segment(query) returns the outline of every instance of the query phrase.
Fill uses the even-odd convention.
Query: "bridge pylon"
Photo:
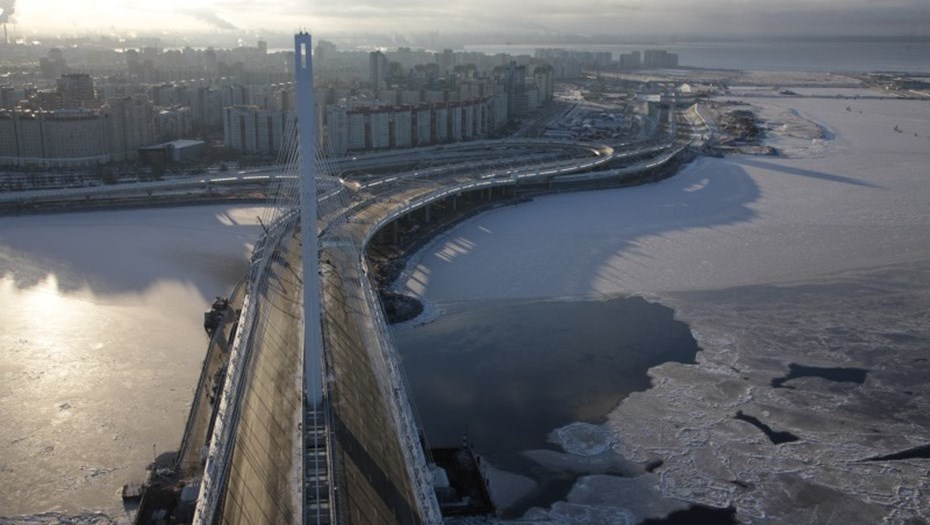
[[[319,406],[323,399],[322,358],[321,284],[320,273],[316,177],[318,172],[317,163],[316,113],[313,85],[313,72],[311,50],[311,34],[302,32],[295,35],[295,74],[297,95],[298,137],[300,154],[299,171],[300,220],[302,249],[304,334],[303,338],[304,358],[304,389],[307,405]]]

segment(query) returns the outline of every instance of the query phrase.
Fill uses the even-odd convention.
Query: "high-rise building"
[[[644,53],[644,66],[648,68],[673,68],[678,66],[678,55],[664,50],[646,50]]]
[[[14,152],[7,150],[10,154],[8,163],[18,165],[34,163],[40,163],[45,156],[43,147],[44,143],[42,136],[42,119],[39,112],[25,111],[9,111],[11,129],[14,140],[12,144],[15,148]]]
[[[431,112],[429,108],[420,108],[415,113],[415,133],[416,145],[420,146],[432,143],[432,125]]]
[[[25,92],[23,89],[12,86],[6,85],[4,86],[0,86],[0,108],[11,109],[15,108],[18,102],[24,98],[25,98]]]
[[[450,131],[449,127],[450,119],[450,111],[448,107],[444,106],[438,106],[433,109],[434,117],[433,123],[434,137],[434,141],[441,143],[446,142],[450,140]]]
[[[74,73],[61,76],[57,81],[57,89],[62,101],[62,107],[67,108],[77,108],[84,107],[91,104],[96,100],[94,81],[89,75],[85,74]]]
[[[104,118],[100,111],[95,109],[69,109],[50,111],[11,110],[0,111],[0,164],[11,165],[35,165],[49,167],[70,167],[91,166],[109,161]]]
[[[284,111],[267,110],[254,106],[235,106],[224,108],[224,144],[231,149],[249,154],[268,155],[276,154],[281,148],[284,142],[288,119],[294,118],[293,113]]]
[[[370,142],[369,147],[373,149],[383,149],[391,146],[391,120],[392,112],[380,110],[376,110],[369,114],[370,138]]]
[[[526,65],[518,65],[515,61],[511,61],[508,67],[504,85],[508,96],[508,110],[514,115],[521,116],[526,114],[529,110],[527,104],[525,91],[526,83]]]
[[[462,126],[462,138],[466,140],[473,138],[476,134],[476,126],[475,105],[470,103],[469,103],[462,106],[461,110]]]
[[[368,146],[368,142],[366,138],[367,134],[366,129],[366,114],[359,112],[348,113],[348,150],[365,150]]]
[[[332,105],[326,107],[326,119],[325,123],[327,148],[332,155],[337,156],[344,156],[349,148],[349,122],[346,108]]]
[[[138,157],[138,148],[154,144],[154,110],[152,105],[145,96],[133,96],[110,99],[102,109],[108,141],[109,152],[113,160],[132,160]]]
[[[635,51],[619,55],[618,62],[620,69],[628,70],[642,67],[641,56],[640,51]]]
[[[607,51],[603,52],[597,52],[593,53],[593,62],[596,67],[601,68],[605,68],[610,66],[612,62],[612,53]]]
[[[547,64],[535,67],[533,74],[534,80],[539,90],[539,97],[541,103],[550,102],[553,98],[554,89],[553,86],[553,68]]]
[[[337,50],[336,46],[330,42],[323,40],[318,40],[315,48],[313,54],[314,65],[319,67],[326,66],[328,61],[336,54]]]
[[[221,95],[221,101],[224,108],[231,106],[241,106],[250,105],[251,100],[250,91],[247,86],[239,84],[228,84],[218,87]]]
[[[10,111],[0,111],[0,163],[10,163],[13,158],[18,156],[18,139],[14,119],[14,112]],[[11,160],[7,161],[2,160],[7,158]]]
[[[507,105],[508,101],[508,96],[504,93],[497,93],[491,97],[489,103],[488,120],[490,129],[495,131],[504,127],[508,121],[508,109]]]
[[[216,131],[222,129],[223,123],[223,107],[221,94],[215,89],[208,87],[198,87],[193,91],[191,100],[192,122],[193,126],[203,132]]]
[[[411,110],[407,109],[405,110],[395,111],[393,115],[393,142],[392,146],[399,148],[409,147],[413,145],[413,138],[412,134],[413,128],[413,115]]]
[[[190,107],[180,106],[168,108],[163,108],[155,112],[154,117],[154,122],[155,136],[156,140],[165,142],[177,140],[191,135],[193,129],[192,120],[192,113]]]
[[[388,60],[382,52],[380,50],[369,53],[369,82],[370,88],[376,91],[386,88],[386,80],[388,69]]]
[[[528,111],[532,111],[538,108],[540,104],[539,89],[534,85],[527,85],[525,90],[524,95],[526,102],[526,106]]]
[[[92,165],[98,163],[108,162],[107,145],[100,112],[96,110],[74,109],[66,109],[57,111],[45,113],[42,119],[42,132],[44,155],[47,160],[55,160],[68,161],[70,165]]]
[[[486,137],[490,130],[489,126],[490,104],[490,96],[483,99],[481,103],[476,105],[475,115],[476,125],[476,132],[479,137]]]

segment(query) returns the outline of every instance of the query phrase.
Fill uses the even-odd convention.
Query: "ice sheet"
[[[656,184],[626,189],[543,197],[523,206],[495,210],[472,219],[421,251],[408,291],[432,301],[578,295],[643,294],[675,307],[679,318],[687,321],[703,349],[696,365],[666,364],[651,369],[654,388],[629,396],[610,416],[616,452],[638,464],[661,459],[653,485],[662,496],[717,507],[735,506],[739,520],[795,523],[930,520],[930,489],[924,460],[861,461],[930,444],[930,387],[926,386],[930,288],[930,105],[924,101],[820,98],[753,97],[749,100],[770,128],[769,141],[789,156],[701,158],[672,178]],[[808,376],[790,381],[791,388],[772,388],[771,379],[785,376],[791,363],[823,367],[855,367],[869,370],[863,385]],[[527,522],[603,520],[607,508],[569,501],[529,512]],[[776,445],[758,427],[733,417],[741,411],[772,431],[795,434],[799,440]]]

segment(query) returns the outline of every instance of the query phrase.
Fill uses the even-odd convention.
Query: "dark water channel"
[[[794,388],[789,385],[785,385],[789,380],[805,377],[817,377],[836,382],[849,382],[857,384],[863,384],[869,371],[870,370],[859,368],[831,367],[819,367],[807,366],[794,363],[789,363],[789,373],[782,377],[771,379],[771,385],[775,388]]]
[[[673,309],[637,297],[602,300],[507,300],[442,304],[443,316],[428,325],[395,331],[395,339],[411,385],[413,397],[430,447],[460,445],[465,434],[476,450],[498,466],[540,480],[541,474],[519,452],[538,448],[555,448],[545,440],[552,430],[575,421],[602,423],[609,411],[631,392],[646,390],[650,385],[647,369],[668,361],[692,363],[699,348],[687,325],[673,318]]]

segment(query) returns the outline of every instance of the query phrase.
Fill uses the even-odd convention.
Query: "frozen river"
[[[710,289],[811,278],[835,271],[930,259],[930,178],[926,175],[930,151],[930,103],[923,101],[853,101],[856,111],[845,111],[850,102],[840,100],[769,99],[761,114],[786,125],[773,128],[795,135],[774,135],[772,143],[790,154],[791,158],[736,156],[723,159],[701,158],[672,178],[657,184],[617,190],[547,196],[526,205],[494,211],[459,227],[423,255],[421,267],[406,284],[408,291],[433,301],[668,292]],[[827,126],[833,140],[811,139],[792,110]],[[896,124],[906,133],[894,132]]]
[[[244,206],[204,206],[0,218],[0,419],[0,516],[60,512],[68,515],[97,510],[118,518],[122,513],[119,489],[128,481],[144,479],[145,469],[154,456],[173,451],[178,446],[207,344],[201,316],[215,295],[227,295],[245,273],[252,243],[261,231],[255,219],[263,210]]]
[[[784,154],[778,157],[737,156],[699,159],[670,180],[634,188],[541,197],[528,204],[492,211],[468,221],[421,251],[403,288],[435,305],[440,314],[461,301],[497,301],[516,298],[645,296],[676,309],[676,318],[687,322],[701,347],[696,364],[668,363],[650,370],[653,388],[627,396],[599,428],[608,436],[595,456],[526,451],[543,466],[582,476],[562,502],[530,512],[539,523],[583,516],[577,523],[660,517],[688,502],[735,509],[744,522],[822,523],[831,514],[838,522],[893,523],[930,518],[930,489],[926,476],[926,460],[861,461],[930,444],[930,387],[926,385],[930,280],[930,107],[928,101],[771,98],[750,100],[770,131],[769,142]],[[637,476],[614,477],[591,465],[627,460],[651,468]],[[860,381],[842,380],[850,372]]]

